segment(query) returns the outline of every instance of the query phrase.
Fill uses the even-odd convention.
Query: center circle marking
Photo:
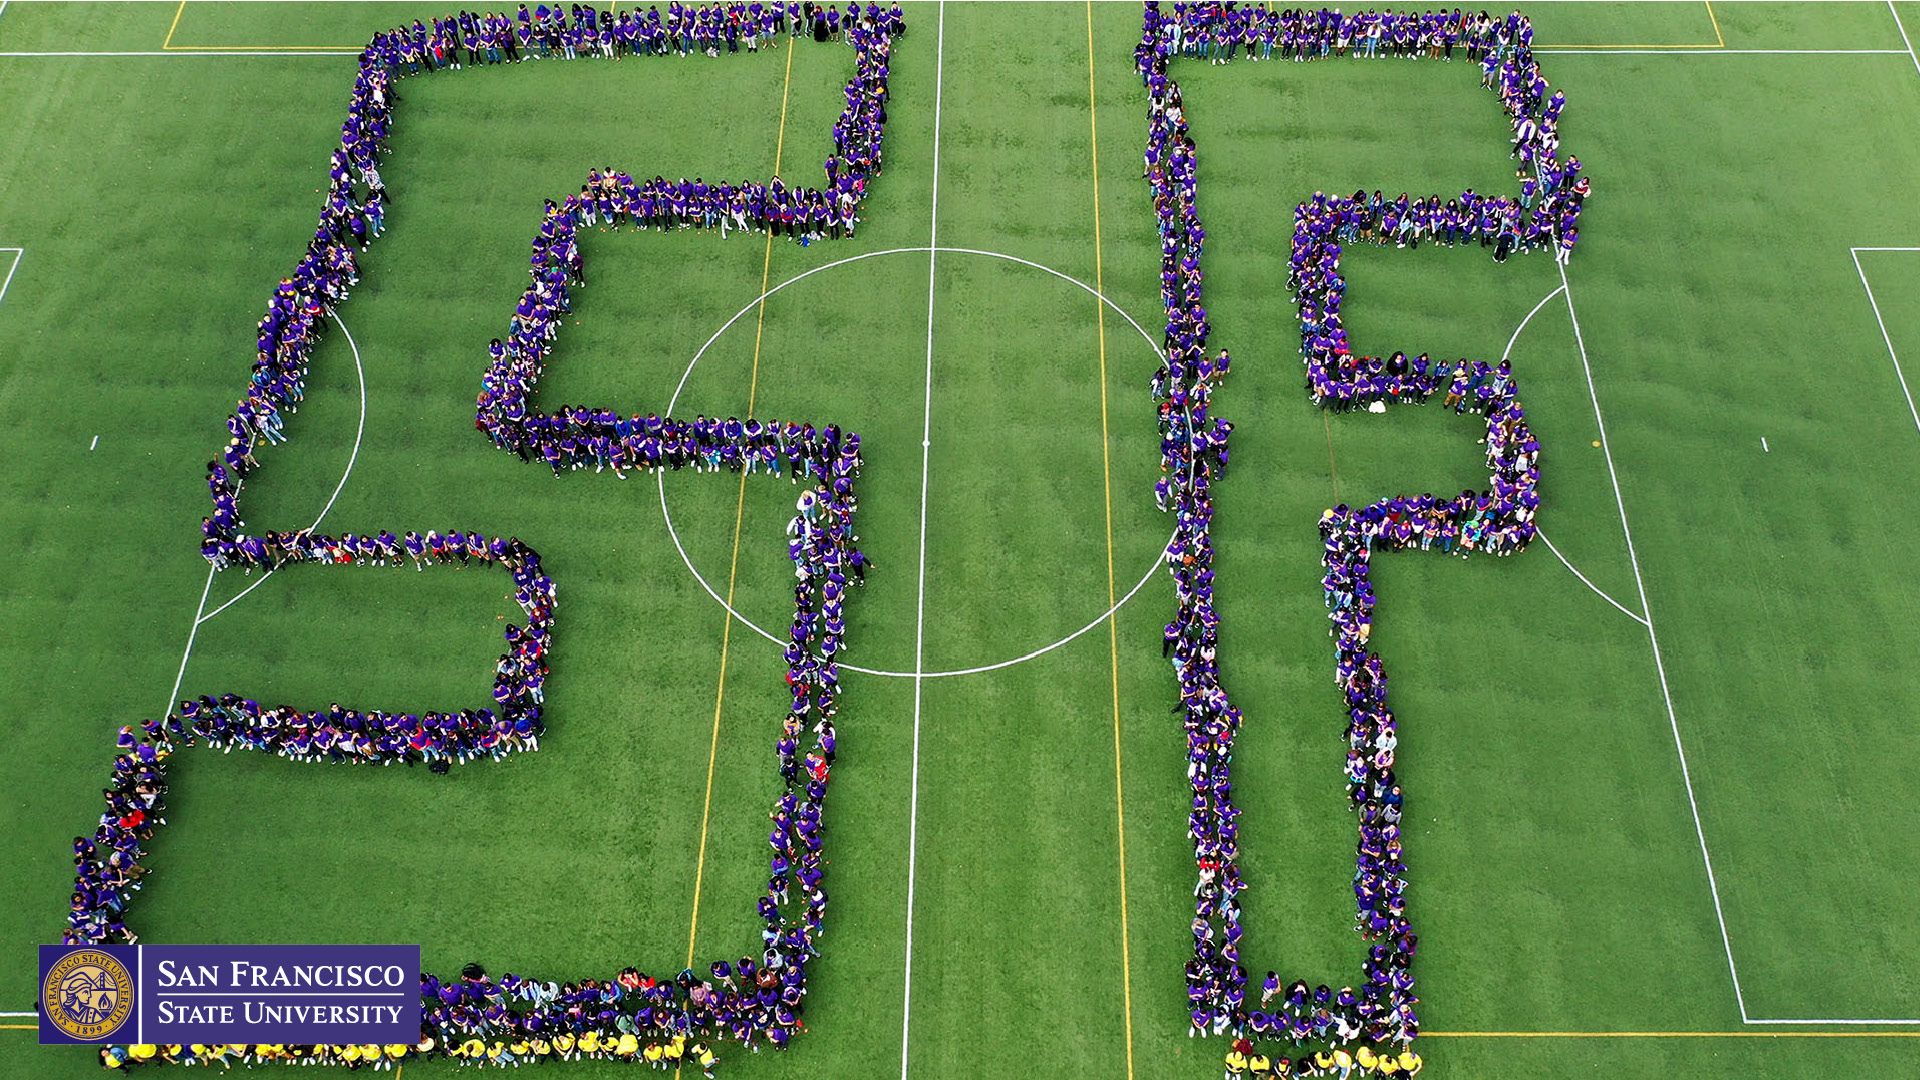
[[[873,258],[904,254],[962,254],[1002,260],[1035,269],[1071,284],[1091,295],[1135,329],[1164,363],[1165,353],[1147,330],[1127,312],[1091,285],[1046,265],[1005,253],[960,247],[920,246],[885,249],[856,255],[817,266],[794,275],[747,303],[706,340],[688,363],[663,415],[671,415],[692,373],[706,352],[728,329],[771,296],[818,273]],[[1014,658],[972,668],[919,672],[872,669],[841,662],[838,668],[869,675],[902,678],[936,678],[978,674],[1020,664],[1061,647],[1099,626],[1141,591],[1161,566],[1158,554],[1137,583],[1111,607],[1079,629],[1046,646]],[[661,506],[667,529],[681,558],[698,583],[731,617],[776,645],[784,647],[785,641],[759,626],[730,605],[698,571],[677,534],[666,497],[664,472],[656,474]]]

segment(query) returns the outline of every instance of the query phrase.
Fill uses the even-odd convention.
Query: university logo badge
[[[66,952],[45,969],[40,1000],[43,1019],[62,1034],[76,1041],[102,1041],[116,1033],[132,1014],[135,1002],[134,982],[126,966],[112,954],[97,948],[80,948]]]

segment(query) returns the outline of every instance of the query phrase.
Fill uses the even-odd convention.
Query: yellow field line
[[[723,638],[698,851],[686,967],[691,968],[694,962],[705,853],[709,832],[710,810],[723,704],[737,570],[744,511],[744,496],[747,476],[743,470],[736,510],[736,521],[730,565]],[[757,392],[757,379],[764,325],[765,295],[769,281],[773,230],[769,226],[763,266],[762,292],[754,347],[747,419],[752,419]],[[773,174],[778,176],[784,144],[784,132],[791,79],[791,63],[795,49],[789,46],[783,88],[781,115]]]
[[[1833,1032],[1773,1031],[1752,1031],[1718,1032],[1684,1031],[1680,1032],[1423,1032],[1422,1038],[1508,1038],[1601,1039],[1605,1038],[1636,1039],[1698,1038],[1702,1039],[1743,1038],[1775,1039],[1782,1038],[1920,1038],[1920,1032],[1906,1031]]]
[[[250,46],[234,45],[174,45],[172,40],[183,15],[188,0],[180,1],[161,48],[167,51],[223,51],[234,50],[257,51],[337,51],[356,54],[363,50],[358,46],[301,46],[279,45]]]
[[[184,12],[187,0],[180,1],[162,46],[163,50],[173,48],[171,43],[173,35]]]
[[[1097,100],[1095,92],[1095,50],[1092,0],[1086,4],[1089,71],[1089,110],[1095,253],[1096,257],[1096,306],[1099,330],[1099,358],[1107,583],[1110,611],[1107,620],[1109,625],[1115,777],[1124,1015],[1128,1080],[1134,1077],[1129,925],[1128,913],[1121,714],[1117,644],[1117,622],[1112,503],[1104,289],[1097,132]]]
[[[0,1024],[0,1030],[37,1030],[37,1025],[11,1024]]]
[[[1724,44],[1623,44],[1617,43],[1595,44],[1570,44],[1557,43],[1546,45],[1537,45],[1532,48],[1537,52],[1572,49],[1601,49],[1664,50],[1710,50],[1724,48]]]
[[[1565,49],[1624,49],[1647,50],[1683,50],[1724,49],[1726,45],[1710,1],[1703,0],[1716,36],[1716,42],[1709,44],[1569,44],[1533,45],[1534,50]]]
[[[361,47],[327,45],[321,46],[260,45],[167,45],[162,47],[169,51],[237,51],[260,52],[282,51],[295,52],[337,52],[343,55],[356,55],[362,51]]]

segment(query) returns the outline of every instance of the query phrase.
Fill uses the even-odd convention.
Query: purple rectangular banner
[[[413,1044],[420,1037],[419,949],[417,945],[144,945],[136,946],[41,946],[40,1042],[44,1043],[213,1044]]]

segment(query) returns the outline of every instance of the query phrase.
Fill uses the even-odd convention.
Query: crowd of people
[[[377,34],[370,46],[383,63],[410,73],[544,59],[594,57],[617,60],[630,55],[708,55],[777,48],[780,35],[837,42],[858,29],[876,29],[893,38],[905,33],[905,16],[896,2],[884,14],[876,4],[849,3],[844,10],[830,4],[774,0],[694,5],[674,1],[664,14],[651,4],[646,11],[602,10],[589,3],[520,5],[514,14],[462,11]]]
[[[1532,29],[1524,15],[1278,10],[1216,2],[1172,4],[1170,13],[1149,0],[1136,64],[1149,92],[1149,129],[1145,163],[1162,241],[1167,360],[1151,383],[1159,404],[1164,469],[1155,498],[1179,523],[1166,552],[1179,604],[1162,649],[1176,667],[1188,745],[1192,803],[1188,826],[1197,861],[1193,956],[1186,967],[1192,1035],[1232,1034],[1227,1075],[1413,1074],[1420,1069],[1412,962],[1419,944],[1407,916],[1401,792],[1394,770],[1397,731],[1380,657],[1368,649],[1374,598],[1367,571],[1372,552],[1439,545],[1444,552],[1510,554],[1535,536],[1539,448],[1526,423],[1509,363],[1433,362],[1427,355],[1355,356],[1341,320],[1341,247],[1354,244],[1478,243],[1502,262],[1512,253],[1551,250],[1564,262],[1576,242],[1578,213],[1591,188],[1574,157],[1560,162],[1557,129],[1565,95],[1552,92],[1530,48]],[[1210,534],[1212,481],[1225,470],[1230,423],[1211,413],[1211,397],[1229,369],[1228,352],[1210,353],[1201,264],[1205,235],[1197,207],[1197,152],[1169,66],[1180,56],[1228,63],[1242,53],[1252,60],[1391,56],[1450,59],[1456,46],[1478,64],[1511,120],[1519,196],[1386,197],[1316,195],[1296,209],[1289,282],[1299,306],[1308,394],[1321,408],[1383,412],[1392,402],[1424,403],[1443,392],[1446,408],[1484,416],[1490,487],[1453,496],[1397,496],[1363,507],[1336,506],[1322,516],[1326,594],[1347,721],[1346,783],[1359,825],[1355,873],[1356,928],[1369,943],[1360,988],[1289,985],[1269,971],[1254,1002],[1240,954],[1243,880],[1238,865],[1238,817],[1229,776],[1233,742],[1242,720],[1220,681]],[[1296,1058],[1267,1055],[1254,1040],[1323,1048]]]
[[[226,422],[227,442],[206,468],[212,511],[202,522],[202,551],[215,570],[272,571],[291,563],[376,566],[497,565],[510,571],[525,625],[508,625],[489,707],[417,714],[331,706],[319,711],[267,705],[233,694],[184,700],[163,720],[121,730],[106,809],[93,836],[75,838],[76,881],[64,940],[71,944],[133,943],[124,913],[146,870],[140,862],[164,806],[166,758],[182,745],[269,752],[305,762],[426,765],[435,773],[477,758],[538,749],[556,595],[536,552],[520,541],[459,530],[329,536],[313,530],[246,532],[240,495],[260,445],[283,443],[324,325],[358,280],[358,258],[385,229],[389,194],[378,172],[392,128],[393,87],[399,78],[461,65],[538,59],[756,51],[782,35],[853,44],[857,56],[821,188],[666,181],[594,169],[580,194],[546,205],[525,292],[505,341],[493,342],[475,422],[498,446],[550,464],[556,476],[581,468],[763,471],[802,487],[787,533],[796,575],[794,616],[784,653],[792,701],[773,747],[785,788],[770,814],[768,881],[755,906],[764,926],[758,952],[658,981],[630,967],[613,978],[557,982],[489,976],[476,964],[448,983],[422,975],[422,1036],[417,1046],[110,1046],[101,1052],[106,1065],[275,1061],[385,1067],[425,1054],[502,1065],[551,1057],[643,1060],[661,1066],[699,1065],[710,1077],[719,1038],[782,1050],[802,1028],[807,962],[817,955],[825,917],[822,809],[836,750],[838,671],[847,583],[863,584],[867,564],[852,533],[860,436],[829,425],[699,417],[693,421],[582,408],[533,411],[530,399],[573,289],[585,284],[577,233],[581,225],[759,230],[800,240],[852,234],[869,178],[879,172],[891,40],[906,30],[900,8],[774,3],[673,4],[664,15],[541,6],[513,17],[462,13],[377,34],[360,57],[340,145],[331,155],[320,221],[292,275],[278,283],[260,325],[248,390]]]

